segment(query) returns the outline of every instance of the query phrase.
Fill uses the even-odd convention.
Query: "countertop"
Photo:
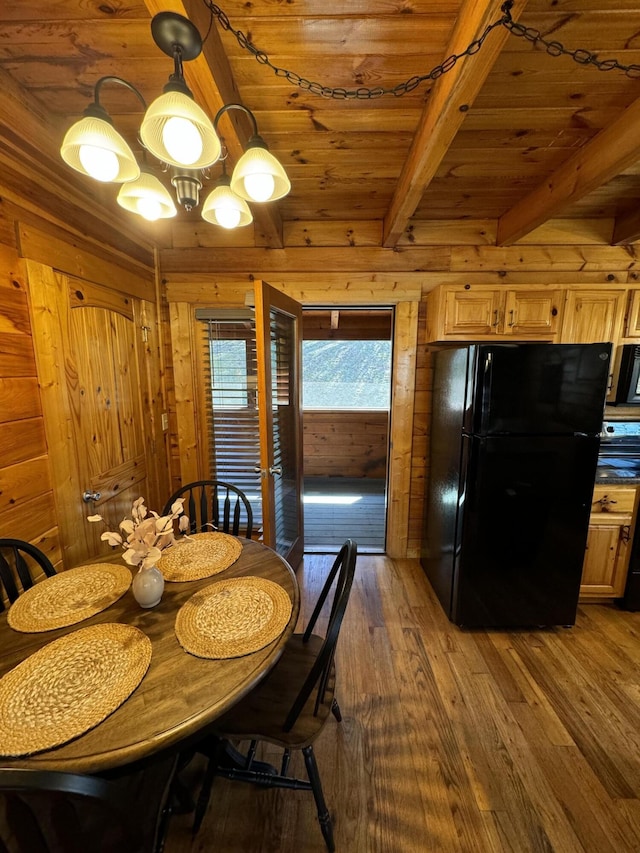
[[[607,485],[605,484],[632,486],[640,484],[640,471],[633,471],[633,476],[630,471],[623,471],[610,468],[598,467],[596,470],[595,485]]]

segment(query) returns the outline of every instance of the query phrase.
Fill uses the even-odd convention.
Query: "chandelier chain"
[[[590,65],[601,71],[621,70],[630,78],[640,77],[640,64],[622,65],[616,58],[600,60],[596,53],[582,48],[572,50],[564,47],[558,40],[547,40],[539,30],[513,21],[511,14],[513,0],[506,0],[501,9],[502,17],[488,26],[480,37],[474,40],[460,54],[453,54],[426,74],[413,76],[407,80],[390,88],[380,87],[347,89],[343,87],[333,87],[309,80],[292,71],[279,67],[272,63],[267,53],[257,48],[243,32],[234,28],[225,12],[211,0],[203,0],[210,11],[212,19],[216,18],[221,28],[233,34],[241,48],[251,53],[258,62],[270,68],[276,76],[284,79],[301,89],[326,98],[339,100],[354,99],[369,100],[388,95],[400,97],[411,92],[426,81],[435,81],[444,74],[452,70],[460,59],[477,53],[490,33],[497,27],[504,27],[514,36],[523,38],[537,46],[542,45],[551,57],[568,56],[581,65]]]
[[[590,65],[601,71],[610,71],[616,69],[623,71],[627,77],[634,79],[640,77],[640,65],[635,64],[625,65],[614,58],[600,60],[596,53],[583,48],[578,48],[573,50],[565,48],[561,42],[546,40],[539,30],[503,18],[500,23],[514,35],[525,39],[536,45],[543,45],[550,56],[557,57],[563,55],[571,57],[574,61],[581,65]]]

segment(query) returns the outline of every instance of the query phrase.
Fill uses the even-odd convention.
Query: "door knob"
[[[87,503],[98,500],[102,497],[100,492],[92,491],[87,488],[84,492],[82,497],[84,502]]]
[[[282,468],[279,466],[273,466],[269,468],[269,473],[273,476],[278,475],[282,475]]]

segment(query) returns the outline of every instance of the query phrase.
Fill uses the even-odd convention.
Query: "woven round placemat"
[[[0,755],[7,757],[27,756],[66,743],[99,724],[126,700],[141,682],[149,666],[152,651],[151,642],[143,632],[132,626],[116,623],[106,623],[76,630],[46,645],[0,678]]]
[[[36,584],[19,596],[8,611],[8,623],[14,630],[27,633],[47,631],[75,624],[107,608],[122,596],[131,585],[132,577],[130,569],[123,565],[102,563],[78,567],[52,576]]]
[[[216,582],[195,594],[182,606],[176,617],[175,632],[181,646],[188,652],[198,657],[223,659],[242,656],[262,649],[283,632],[291,616],[292,606],[289,596],[283,588],[274,582],[258,577],[241,577]]]
[[[166,581],[175,582],[198,580],[218,574],[233,564],[242,553],[242,545],[236,537],[221,532],[209,532],[190,535],[177,542],[166,551],[158,562],[158,567],[162,572]]]

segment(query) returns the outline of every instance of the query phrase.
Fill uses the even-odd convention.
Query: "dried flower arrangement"
[[[184,498],[179,498],[172,504],[170,514],[163,516],[146,508],[144,497],[139,497],[132,505],[131,518],[125,518],[119,525],[120,532],[106,531],[102,533],[101,540],[106,541],[113,547],[120,546],[124,549],[123,560],[131,566],[138,566],[141,571],[156,566],[164,549],[171,546],[175,541],[174,528],[174,521],[179,518],[179,531],[186,532],[189,526],[189,520],[183,509]],[[104,521],[101,515],[88,516],[88,521],[93,522]]]

